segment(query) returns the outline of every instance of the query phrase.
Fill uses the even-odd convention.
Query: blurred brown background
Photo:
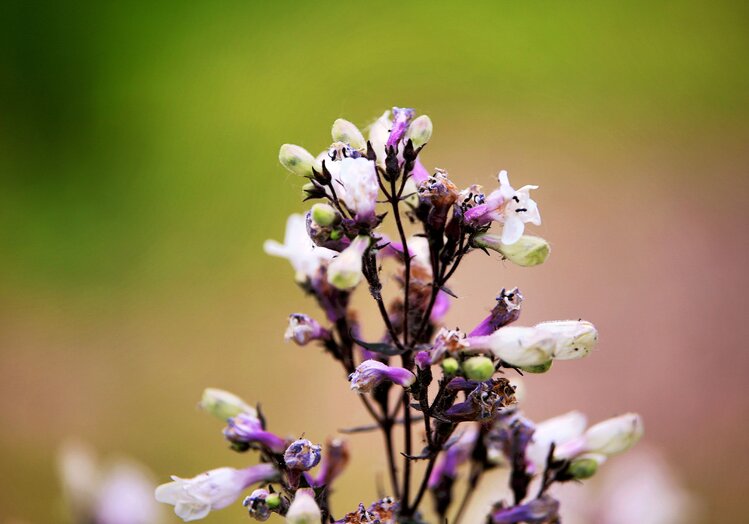
[[[500,287],[519,286],[526,298],[522,322],[581,317],[595,322],[601,333],[600,349],[587,360],[557,364],[547,375],[528,378],[527,414],[537,420],[579,407],[594,421],[629,410],[644,414],[647,442],[661,451],[705,508],[705,522],[740,522],[747,514],[739,493],[747,485],[749,408],[746,392],[747,221],[749,11],[743,2],[511,3],[486,1],[448,7],[426,2],[391,3],[383,6],[330,3],[129,4],[117,6],[4,3],[0,10],[0,464],[0,521],[64,522],[54,464],[56,450],[65,437],[81,437],[104,453],[125,453],[149,465],[161,480],[249,460],[226,449],[217,422],[194,408],[204,386],[223,387],[262,404],[275,430],[321,441],[335,429],[367,421],[340,371],[320,351],[282,343],[288,312],[317,312],[295,287],[290,266],[261,252],[264,238],[282,238],[285,216],[302,210],[299,181],[276,164],[278,145],[292,141],[317,152],[327,145],[331,121],[342,116],[364,126],[392,105],[413,106],[432,117],[436,133],[424,155],[427,167],[444,167],[459,183],[493,185],[498,169],[508,169],[515,186],[534,182],[544,223],[533,232],[552,241],[553,254],[544,266],[523,270],[476,252],[452,285],[460,296],[447,321],[468,329],[484,315]],[[339,511],[373,499],[378,438],[352,437],[354,459],[334,501]],[[246,518],[238,505],[209,516],[209,522],[236,522]]]

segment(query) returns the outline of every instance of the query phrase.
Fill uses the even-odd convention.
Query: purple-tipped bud
[[[429,352],[425,351],[418,351],[415,356],[415,363],[418,368],[422,370],[428,368],[431,364],[431,358]]]
[[[265,447],[276,453],[282,453],[286,447],[286,443],[284,439],[270,432],[264,430],[261,421],[253,415],[243,413],[227,420],[228,425],[223,432],[225,437],[237,451],[245,451],[254,447]]]
[[[496,298],[497,303],[488,316],[468,334],[472,337],[490,335],[500,328],[513,322],[519,318],[523,297],[517,288],[507,291],[503,288]]]
[[[322,327],[319,323],[307,315],[296,313],[289,316],[289,324],[285,334],[285,341],[293,340],[298,346],[306,346],[310,341],[321,340],[326,340],[330,338],[330,332]]]
[[[514,524],[518,523],[535,524],[543,524],[557,521],[560,503],[548,495],[544,495],[525,504],[509,508],[501,508],[492,512],[490,521],[494,524]]]
[[[397,144],[405,134],[411,121],[415,115],[415,111],[410,108],[405,108],[393,107],[392,114],[393,112],[393,120],[390,134],[386,143],[386,146],[391,147]]]
[[[349,375],[349,380],[351,384],[351,388],[359,393],[366,393],[370,392],[378,385],[384,381],[390,381],[405,388],[411,386],[415,381],[415,375],[411,372],[403,368],[389,366],[376,360],[366,360],[359,365],[354,372]]]
[[[298,439],[289,446],[284,453],[284,461],[289,469],[300,471],[306,471],[316,466],[321,461],[321,446],[317,445],[306,439]]]

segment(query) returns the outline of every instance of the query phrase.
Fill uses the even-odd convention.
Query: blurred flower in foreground
[[[690,524],[697,521],[700,514],[699,504],[693,495],[685,490],[663,457],[655,450],[644,448],[630,453],[626,459],[615,460],[595,479],[582,486],[574,483],[560,485],[554,494],[561,500],[561,520],[566,524]]]
[[[105,465],[98,463],[92,449],[82,443],[70,442],[63,445],[58,454],[58,469],[62,484],[64,496],[73,522],[83,524],[155,524],[162,521],[162,513],[161,508],[152,497],[155,484],[150,473],[141,465],[129,460],[119,459]]]

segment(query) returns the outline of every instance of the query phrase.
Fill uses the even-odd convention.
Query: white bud
[[[503,257],[520,266],[525,267],[530,267],[538,265],[544,262],[548,257],[550,253],[550,246],[547,241],[542,238],[534,236],[526,235],[521,236],[517,241],[511,244],[505,244],[501,242],[501,237],[489,234],[480,234],[475,237],[474,242],[476,246],[494,250],[500,253]]]
[[[336,119],[332,127],[332,138],[334,142],[342,142],[357,150],[362,150],[366,149],[366,142],[362,134],[356,125],[345,119]]]
[[[430,140],[433,130],[433,125],[431,119],[426,115],[421,115],[411,122],[405,136],[405,140],[411,139],[413,143],[414,148],[418,148],[425,144]]]
[[[308,176],[312,175],[312,170],[316,163],[315,157],[306,150],[300,146],[289,144],[283,144],[279,151],[279,162],[289,171],[299,176]]]
[[[597,343],[598,333],[593,323],[581,320],[577,321],[571,320],[569,321],[549,321],[540,323],[536,325],[536,329],[554,339],[555,345],[552,355],[553,358],[559,360],[568,360],[580,358],[588,355]]]
[[[589,428],[584,435],[586,452],[607,455],[613,455],[627,450],[637,443],[644,433],[642,417],[635,413],[628,413],[601,422]]]
[[[227,391],[215,388],[208,388],[204,390],[199,407],[224,421],[241,413],[245,413],[255,417],[257,416],[256,410],[236,395]]]
[[[327,272],[328,282],[339,290],[348,290],[356,287],[363,277],[362,270],[362,258],[366,250],[369,246],[370,240],[368,236],[358,236],[343,252],[330,262]]]
[[[289,507],[286,517],[287,524],[320,524],[322,517],[321,511],[315,500],[309,489],[299,489],[296,493],[294,499]]]

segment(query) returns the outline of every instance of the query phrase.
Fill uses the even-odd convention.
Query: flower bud
[[[227,425],[223,432],[225,437],[232,445],[235,450],[242,452],[254,447],[265,447],[277,453],[282,452],[286,447],[286,441],[282,438],[264,429],[261,421],[257,417],[244,413],[238,415],[227,420]]]
[[[286,524],[319,524],[322,519],[321,511],[314,498],[312,490],[306,489],[299,489],[296,493],[293,501],[290,506],[286,515]]]
[[[354,149],[361,150],[366,150],[366,142],[358,127],[349,121],[344,119],[336,119],[332,128],[332,138],[334,142],[342,142],[347,144]]]
[[[569,321],[548,321],[537,324],[535,328],[553,338],[555,342],[555,346],[552,352],[552,358],[560,360],[568,360],[581,358],[589,354],[594,347],[597,341],[598,333],[594,325],[587,321],[580,320],[576,321],[573,320]]]
[[[466,377],[471,380],[482,381],[488,380],[494,374],[495,368],[495,364],[490,358],[483,356],[475,356],[477,357],[472,357],[463,362],[462,367]]]
[[[306,471],[316,466],[321,461],[321,446],[317,445],[306,439],[298,439],[289,446],[284,453],[284,461],[289,469],[300,471]]]
[[[531,327],[506,326],[487,336],[470,337],[465,340],[468,347],[467,352],[472,352],[488,350],[496,357],[508,364],[523,369],[533,369],[539,366],[547,366],[552,357],[552,352],[554,345],[553,339]]]
[[[452,357],[447,357],[442,362],[442,368],[446,375],[454,375],[459,371],[460,367],[458,360]]]
[[[278,509],[281,505],[281,496],[277,493],[271,493],[265,489],[257,489],[244,499],[243,504],[248,510],[250,517],[261,522],[267,521],[270,517],[271,513]]]
[[[627,450],[637,443],[644,433],[642,418],[637,413],[628,413],[601,422],[589,428],[584,435],[586,452],[607,455],[617,454]]]
[[[433,127],[431,119],[426,115],[421,115],[412,121],[406,133],[405,140],[411,139],[414,147],[414,148],[418,148],[427,143],[431,138]]]
[[[312,206],[311,213],[312,220],[317,224],[324,227],[330,226],[339,222],[341,218],[339,213],[334,208],[328,204],[322,203],[317,203]]]
[[[310,154],[307,150],[299,146],[291,144],[285,144],[281,146],[279,153],[279,162],[289,171],[299,176],[311,176],[313,168],[316,164],[315,157]]]
[[[356,287],[363,277],[362,272],[362,258],[370,243],[369,237],[365,236],[359,236],[328,265],[327,274],[328,281],[331,285],[340,290],[348,290]]]
[[[304,314],[291,314],[289,317],[289,324],[284,336],[286,341],[293,340],[298,346],[303,346],[314,340],[322,340],[329,339],[330,333],[325,329],[315,320]]]
[[[227,391],[215,388],[208,388],[204,390],[202,398],[199,404],[200,408],[225,421],[230,418],[238,415],[244,413],[257,418],[257,411],[237,396]]]
[[[349,380],[351,384],[351,389],[361,393],[371,392],[375,387],[384,381],[391,381],[405,388],[411,386],[415,381],[415,375],[406,369],[398,367],[389,366],[379,361],[370,359],[363,362],[358,366],[354,372],[349,375]]]
[[[566,472],[572,479],[579,480],[590,478],[596,473],[599,465],[599,460],[591,457],[582,457],[572,461],[567,468]]]
[[[539,237],[527,235],[523,235],[515,242],[511,244],[504,244],[499,236],[484,233],[477,235],[474,239],[474,245],[483,248],[491,249],[500,253],[503,257],[520,266],[525,267],[530,267],[538,265],[544,262],[550,254],[550,246],[547,241]]]

